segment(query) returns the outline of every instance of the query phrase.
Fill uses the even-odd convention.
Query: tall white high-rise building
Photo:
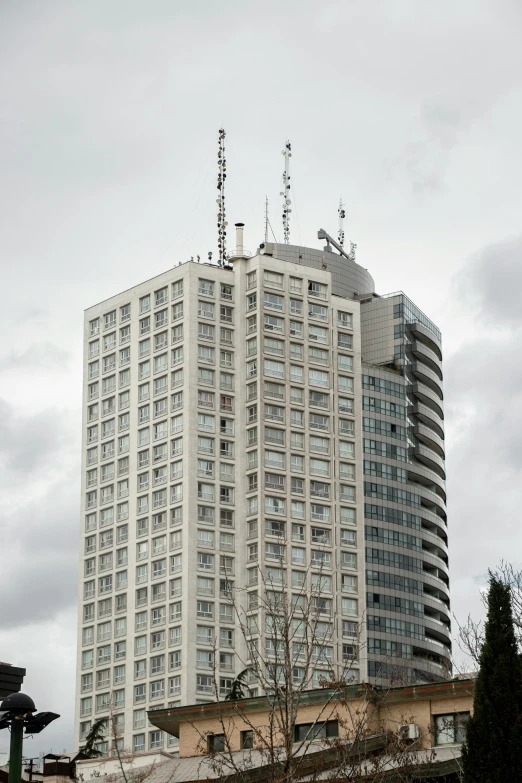
[[[212,700],[216,668],[220,695],[225,696],[248,653],[230,601],[231,585],[244,588],[244,598],[260,589],[259,573],[292,589],[314,584],[314,572],[321,573],[329,666],[341,665],[352,654],[355,636],[360,633],[360,652],[348,671],[351,678],[374,682],[396,678],[413,682],[447,677],[450,666],[450,626],[440,331],[403,293],[377,296],[370,273],[342,254],[268,242],[251,258],[239,251],[226,266],[187,262],[86,310],[85,326],[80,599],[75,742],[81,744],[95,719],[113,713],[125,748],[137,751],[167,746],[167,739],[146,722],[146,709]]]

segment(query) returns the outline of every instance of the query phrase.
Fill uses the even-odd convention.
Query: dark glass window
[[[467,723],[470,716],[470,712],[456,713],[435,716],[436,744],[440,745],[460,743],[464,742],[466,738],[466,733]]]
[[[221,752],[225,750],[225,734],[217,734],[215,735],[209,735],[208,740],[208,748],[209,752]]]
[[[314,723],[299,724],[295,726],[295,742],[323,737],[331,738],[338,737],[339,733],[337,720],[332,720],[322,723],[312,724]]]
[[[241,749],[253,749],[253,741],[254,739],[253,734],[253,730],[245,730],[241,732]]]

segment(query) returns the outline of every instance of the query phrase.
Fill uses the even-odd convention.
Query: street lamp
[[[25,726],[25,734],[38,734],[50,723],[61,716],[51,712],[42,712],[35,714],[36,708],[33,700],[25,694],[18,692],[5,697],[0,706],[0,729],[11,728],[9,771],[8,783],[20,783],[22,774],[23,731]]]

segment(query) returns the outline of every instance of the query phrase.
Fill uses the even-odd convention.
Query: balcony
[[[423,383],[418,382],[411,385],[407,390],[413,393],[418,400],[434,412],[440,419],[444,420],[444,415],[439,396]]]
[[[449,579],[446,571],[434,564],[427,562],[423,562],[423,572],[424,576],[427,576],[434,580],[437,587],[443,585],[446,590],[449,590]]]
[[[427,345],[415,339],[411,345],[411,349],[414,356],[420,360],[423,364],[427,365],[434,374],[436,374],[440,381],[442,381],[442,374],[441,361],[436,353],[430,349]]]
[[[442,439],[444,439],[444,423],[440,418],[438,414],[432,410],[432,408],[425,405],[419,401],[415,401],[413,405],[408,407],[408,415],[415,415],[418,421],[428,428],[434,431]]]
[[[428,555],[442,562],[448,568],[448,556],[446,551],[439,546],[435,545],[430,542],[423,540],[422,545],[422,549],[423,555]]]
[[[434,333],[425,326],[419,322],[414,322],[407,325],[407,329],[425,346],[432,350],[438,360],[442,362],[442,356],[440,340],[438,338]]]
[[[450,608],[450,603],[448,595],[436,586],[424,583],[423,596],[425,600],[428,599],[428,604],[425,604],[425,607],[429,607],[429,601],[435,602],[449,612]]]
[[[424,464],[429,469],[433,471],[439,475],[441,479],[445,480],[446,478],[444,460],[439,457],[435,452],[423,445],[416,445],[412,451],[412,455],[420,462]]]
[[[444,441],[432,428],[420,423],[414,426],[414,434],[420,443],[427,448],[433,450],[443,461],[445,457],[445,446]]]
[[[446,511],[445,494],[435,492],[428,484],[428,479],[423,480],[427,483],[422,483],[416,479],[424,478],[419,474],[415,477],[410,469],[408,475],[409,490],[420,496],[421,504],[421,509],[425,508],[432,513],[446,521]],[[434,482],[430,483],[433,487]]]
[[[427,386],[438,396],[440,400],[443,400],[443,393],[442,380],[430,369],[422,362],[414,360],[409,368],[413,373],[416,378]]]

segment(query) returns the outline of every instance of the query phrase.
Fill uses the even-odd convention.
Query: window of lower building
[[[242,730],[241,733],[241,749],[252,749],[254,744],[254,739],[253,730]]]
[[[295,727],[295,742],[325,737],[331,738],[339,736],[338,721],[336,720],[331,720],[323,723],[315,723],[297,724]]]
[[[225,750],[225,734],[216,734],[214,735],[208,735],[208,750],[210,753],[221,752]]]
[[[465,741],[466,737],[466,729],[468,720],[470,716],[469,712],[435,715],[435,737],[436,745],[443,745],[461,743]]]

